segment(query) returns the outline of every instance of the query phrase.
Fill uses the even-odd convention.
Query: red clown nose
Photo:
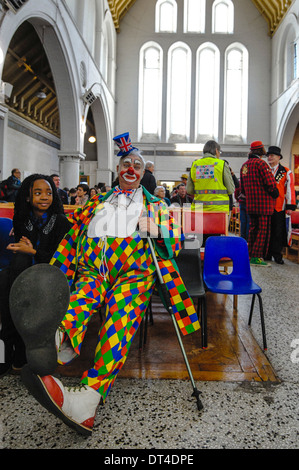
[[[134,169],[135,168],[131,167],[127,170],[127,173],[130,175],[134,175],[135,173]]]

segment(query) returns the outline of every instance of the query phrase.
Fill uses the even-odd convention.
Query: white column
[[[100,181],[101,182],[105,183],[110,186],[112,183],[112,171],[110,170],[97,169],[96,176],[96,183],[97,185]],[[115,173],[115,177],[117,176]]]
[[[78,152],[65,152],[62,151],[58,152],[60,173],[61,182],[60,187],[66,187],[70,188],[75,187],[79,184],[80,162],[85,159],[85,154]]]
[[[5,163],[7,166],[6,146],[7,124],[8,126],[7,120],[8,122],[8,108],[0,104],[0,181],[4,180],[7,177],[11,175],[9,174],[11,173],[7,174],[7,168],[5,168]],[[11,169],[9,169],[10,173]]]

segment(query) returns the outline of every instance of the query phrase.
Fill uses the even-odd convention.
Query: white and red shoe
[[[67,425],[83,435],[91,435],[98,406],[101,400],[101,396],[97,391],[90,387],[82,384],[78,387],[64,387],[60,380],[50,375],[42,377],[33,373],[28,366],[24,366],[21,373],[23,382],[32,395],[36,398],[38,402],[50,412],[59,418]]]

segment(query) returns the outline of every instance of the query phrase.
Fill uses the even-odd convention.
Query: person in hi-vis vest
[[[193,207],[206,211],[229,212],[229,195],[234,193],[235,188],[230,169],[226,162],[220,159],[220,144],[210,139],[205,145],[203,149],[204,156],[193,162],[187,182],[187,192],[194,195]]]

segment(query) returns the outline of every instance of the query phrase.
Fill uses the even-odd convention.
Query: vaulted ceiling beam
[[[273,36],[278,27],[291,5],[294,0],[252,0],[253,3],[257,8],[261,14],[265,19],[268,25],[268,31],[270,36]]]
[[[108,0],[108,4],[111,12],[114,23],[115,28],[117,32],[119,32],[120,26],[120,21],[135,2],[137,0]]]

